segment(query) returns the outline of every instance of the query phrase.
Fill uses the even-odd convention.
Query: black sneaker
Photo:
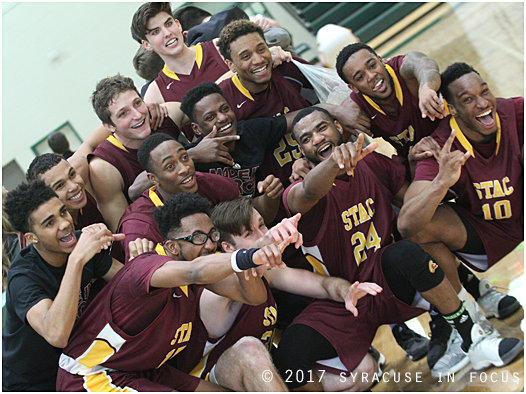
[[[405,354],[413,361],[417,361],[425,356],[428,352],[429,340],[413,331],[404,323],[395,325],[392,329],[392,333],[400,347],[404,350]]]
[[[427,356],[427,362],[430,370],[432,370],[436,363],[445,353],[447,349],[449,340],[452,335],[452,329],[448,322],[444,319],[442,315],[434,315],[429,323],[431,331],[431,338],[429,342],[429,348]]]

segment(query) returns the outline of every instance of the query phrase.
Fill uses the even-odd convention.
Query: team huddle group
[[[90,100],[102,124],[68,160],[54,153],[36,156],[27,172],[27,181],[8,193],[2,205],[13,228],[20,233],[21,248],[9,269],[6,294],[6,316],[3,331],[3,391],[286,391],[299,388],[322,391],[368,390],[380,374],[386,358],[371,346],[379,325],[390,324],[394,338],[412,360],[426,356],[432,377],[455,373],[470,363],[475,370],[506,365],[522,352],[523,341],[501,336],[487,318],[504,318],[521,308],[516,298],[497,291],[488,280],[476,277],[512,251],[523,239],[523,164],[524,98],[495,98],[483,77],[467,63],[457,62],[440,72],[435,61],[418,51],[384,60],[364,43],[349,44],[337,55],[336,73],[353,92],[339,105],[318,102],[313,85],[293,62],[291,53],[266,43],[264,29],[244,17],[226,24],[215,39],[188,47],[180,22],[174,18],[169,2],[142,4],[132,18],[131,32],[146,53],[157,54],[165,64],[142,98],[131,79],[120,74],[100,80]],[[424,313],[430,313],[431,341],[412,332],[403,322]],[[364,135],[383,138],[397,150],[392,158],[374,151],[379,144]],[[216,16],[196,27],[206,29]]]

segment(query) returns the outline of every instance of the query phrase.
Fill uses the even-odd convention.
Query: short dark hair
[[[132,19],[131,30],[132,38],[141,44],[143,40],[147,41],[146,37],[147,29],[147,25],[149,20],[154,17],[161,12],[165,12],[171,16],[172,16],[172,10],[169,2],[149,2],[140,6],[138,10],[135,13]]]
[[[26,176],[27,181],[32,181],[40,179],[40,175],[42,175],[57,165],[63,160],[66,160],[61,156],[54,153],[45,153],[34,158],[29,167],[27,171]]]
[[[163,68],[165,63],[162,59],[157,53],[152,50],[148,50],[141,45],[132,60],[134,68],[137,74],[142,78],[148,81],[152,81],[157,78],[158,74]]]
[[[140,163],[143,168],[149,173],[154,173],[151,158],[151,152],[158,146],[162,143],[166,141],[177,141],[176,139],[166,134],[162,133],[154,133],[147,137],[141,144],[138,150],[137,156]]]
[[[195,105],[204,98],[212,94],[217,93],[222,96],[222,90],[216,83],[208,81],[210,82],[203,82],[189,90],[187,92],[181,101],[180,110],[188,116],[192,122],[195,122],[195,115],[194,113]]]
[[[55,131],[49,135],[47,141],[49,146],[54,153],[62,154],[66,152],[70,149],[70,145],[68,140],[63,133],[59,131]]]
[[[4,209],[13,228],[17,231],[23,233],[31,232],[33,225],[31,218],[32,213],[45,203],[54,197],[58,198],[55,192],[41,180],[37,180],[26,183],[23,183],[7,194],[7,196],[3,204]]]
[[[173,13],[173,17],[179,21],[181,25],[183,31],[188,31],[193,27],[202,24],[204,19],[211,16],[212,14],[205,10],[192,5],[187,5],[176,9]]]
[[[447,68],[441,75],[441,86],[439,91],[447,102],[451,103],[452,99],[451,93],[449,89],[449,85],[456,80],[467,74],[473,72],[480,75],[473,67],[463,62],[456,62],[447,67]]]
[[[199,213],[203,213],[210,216],[210,203],[208,200],[196,193],[185,192],[185,193],[176,194],[164,202],[164,206],[160,206],[154,209],[152,213],[153,217],[156,222],[160,233],[164,241],[168,240],[170,237],[174,237],[181,229],[181,220],[186,217]]]
[[[290,129],[293,137],[295,140],[295,125],[305,117],[317,111],[324,113],[333,123],[336,119],[325,109],[321,107],[313,106],[302,109],[300,112],[298,112],[295,116],[291,125],[291,129]]]
[[[111,114],[109,107],[119,94],[129,90],[135,91],[139,97],[141,97],[131,78],[118,74],[114,76],[105,78],[97,83],[96,88],[91,97],[92,105],[97,115],[102,122],[110,125],[115,126],[111,118]]]
[[[338,74],[343,81],[349,84],[350,82],[344,74],[343,69],[350,56],[351,56],[358,51],[363,49],[367,50],[376,56],[378,56],[374,50],[369,46],[363,43],[359,42],[348,45],[342,49],[339,53],[337,57],[336,64],[336,69]]]
[[[233,200],[219,203],[212,212],[211,219],[215,227],[219,230],[220,234],[219,243],[223,242],[227,242],[235,246],[235,242],[232,236],[240,236],[245,230],[250,230],[252,221],[253,209],[253,200],[248,197],[240,197]]]
[[[253,33],[258,33],[266,44],[264,33],[262,28],[258,25],[248,20],[241,19],[233,21],[223,28],[220,34],[219,40],[217,43],[221,54],[225,59],[232,60],[231,53],[230,44],[234,41],[243,36]]]

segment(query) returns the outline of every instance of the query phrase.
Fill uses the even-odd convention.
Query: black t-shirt
[[[58,292],[66,267],[66,263],[61,267],[53,267],[45,261],[31,244],[20,252],[14,260],[8,273],[6,296],[6,313],[5,322],[2,332],[2,391],[56,391],[55,387],[58,368],[58,361],[62,350],[51,345],[30,326],[26,319],[27,312],[40,301],[44,299],[54,300]],[[103,251],[95,255],[84,267],[79,294],[79,303],[77,317],[84,312],[89,294],[92,279],[104,276],[112,266],[112,260],[107,252]],[[81,232],[77,231],[75,236],[80,237]]]
[[[234,151],[230,153],[234,161],[240,168],[232,167],[220,162],[204,163],[194,163],[197,171],[202,172],[207,172],[231,178],[235,181],[238,186],[241,195],[248,196],[253,196],[255,189],[255,173],[263,161],[265,153],[268,149],[275,149],[287,131],[287,123],[284,116],[277,116],[275,117],[251,119],[237,122],[237,133],[241,138],[235,142]],[[198,144],[202,140],[200,139],[186,148],[190,148]]]

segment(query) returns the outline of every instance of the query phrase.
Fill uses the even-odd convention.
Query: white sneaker
[[[516,298],[512,296],[504,294],[498,291],[492,286],[490,280],[483,278],[479,284],[479,291],[481,295],[477,300],[477,302],[483,311],[486,318],[490,318],[494,316],[500,319],[505,318],[520,308],[520,304]]]
[[[431,375],[436,378],[442,378],[440,377],[451,375],[463,368],[469,363],[469,357],[461,348],[463,341],[457,330],[453,328],[452,334],[453,340],[448,342],[448,346],[445,353],[435,364],[431,371]]]
[[[486,317],[484,313],[476,302],[472,302],[474,312],[472,318],[474,324],[480,325],[486,334],[491,337],[495,338],[499,338],[500,334]]]
[[[468,355],[472,365],[475,370],[482,370],[487,368],[492,365],[499,367],[506,365],[513,360],[518,353],[523,349],[524,344],[521,340],[514,338],[494,338],[487,335],[479,324],[474,324],[471,332],[472,344],[468,352]]]

